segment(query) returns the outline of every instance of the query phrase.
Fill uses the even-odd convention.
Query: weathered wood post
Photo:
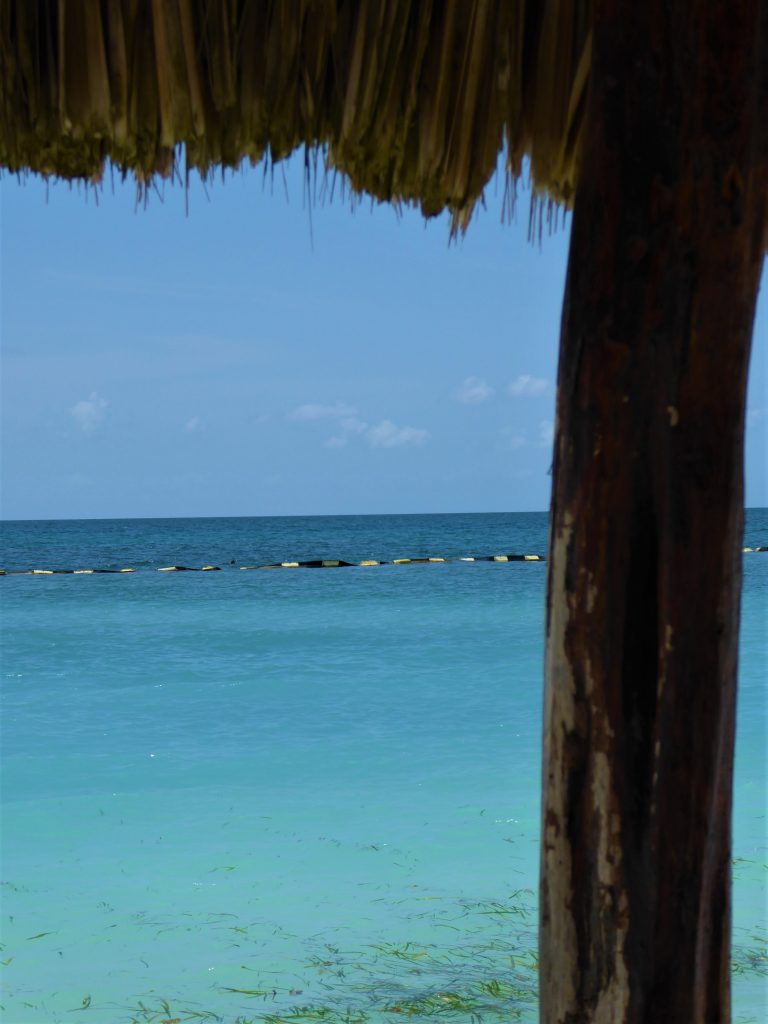
[[[730,1016],[729,966],[731,797],[741,548],[743,420],[750,339],[766,229],[768,104],[768,0],[724,4],[707,0],[595,0],[591,81],[576,197],[561,337],[548,604],[541,896],[541,1020],[546,1024],[726,1024]]]

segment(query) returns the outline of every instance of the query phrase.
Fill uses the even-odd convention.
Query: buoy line
[[[539,554],[496,554],[479,556],[429,557],[399,558],[388,560],[365,559],[358,562],[335,559],[288,561],[266,564],[244,565],[237,567],[241,571],[282,569],[367,567],[388,565],[399,566],[409,565],[484,562],[500,563],[523,562],[546,562],[546,556]],[[137,570],[131,567],[115,568],[49,569],[6,570],[0,568],[0,576],[28,576],[126,574],[144,571],[171,572],[206,572],[221,571],[222,567],[214,565],[194,566],[170,565],[151,569]],[[752,547],[742,547],[742,553],[768,552],[768,545]],[[235,568],[233,563],[226,568]]]
[[[538,554],[500,554],[483,556],[397,558],[389,560],[366,559],[356,562],[337,559],[290,561],[238,566],[241,571],[279,569],[364,567],[390,565],[443,564],[453,562],[546,562],[546,556]],[[122,568],[48,569],[9,570],[0,570],[0,575],[81,575],[133,573],[137,571],[154,571],[166,573],[173,572],[221,571],[222,567],[214,565],[195,566],[179,565],[168,565],[144,570],[128,567]],[[226,568],[235,568],[233,563]]]

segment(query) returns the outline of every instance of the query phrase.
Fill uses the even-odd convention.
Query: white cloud
[[[343,416],[338,421],[337,425],[342,434],[332,436],[326,439],[324,446],[330,448],[339,448],[347,446],[349,436],[363,434],[368,428],[368,424],[356,416]]]
[[[470,376],[463,381],[456,395],[458,401],[467,404],[476,404],[481,403],[492,397],[495,393],[494,388],[488,385],[486,381],[478,377]]]
[[[190,418],[185,424],[184,429],[186,433],[194,433],[202,426],[202,422],[199,416],[195,415]]]
[[[355,416],[345,417],[340,419],[339,424],[342,430],[348,433],[355,433],[360,434],[365,432],[369,425]]]
[[[103,421],[109,402],[93,391],[89,398],[77,402],[69,411],[79,427],[86,434],[93,433]]]
[[[381,422],[369,428],[365,435],[369,446],[373,448],[385,448],[409,445],[421,445],[428,439],[429,435],[428,431],[408,426],[399,427],[390,420],[382,420]]]
[[[526,374],[527,375],[520,375],[509,385],[509,394],[514,397],[538,397],[545,394],[549,391],[550,385],[546,379],[534,377]]]
[[[289,414],[289,418],[304,422],[324,420],[333,420],[337,432],[326,438],[322,445],[327,448],[343,448],[356,437],[363,439],[371,448],[388,448],[411,445],[415,446],[423,444],[429,437],[428,431],[410,426],[399,426],[390,420],[385,419],[373,425],[360,418],[355,408],[340,401],[330,405],[310,403],[299,406]]]
[[[514,427],[508,426],[502,428],[500,432],[501,439],[501,447],[504,451],[508,449],[517,450],[529,446],[530,442],[525,430],[515,430]]]
[[[554,436],[554,425],[552,421],[544,420],[539,423],[539,445],[542,447],[548,447],[552,445]]]
[[[355,408],[341,402],[337,402],[332,405],[311,403],[300,405],[289,414],[289,418],[294,420],[305,421],[333,418],[355,417],[357,412]]]

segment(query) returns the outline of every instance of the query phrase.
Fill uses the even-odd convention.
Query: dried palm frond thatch
[[[5,0],[0,7],[0,165],[12,171],[30,171],[72,179],[99,180],[107,160],[142,183],[171,174],[177,165],[206,174],[216,167],[237,167],[243,160],[282,159],[298,147],[321,148],[329,166],[346,174],[353,188],[381,199],[418,203],[427,216],[449,208],[457,225],[465,225],[506,144],[508,171],[516,178],[527,154],[535,190],[568,206],[573,195],[590,49],[590,0],[386,0]]]

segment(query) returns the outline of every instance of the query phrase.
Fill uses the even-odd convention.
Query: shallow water
[[[311,1005],[305,1019],[391,1021],[392,1006],[459,1020],[535,1019],[535,918],[545,566],[540,563],[466,563],[241,573],[238,565],[317,558],[392,558],[545,551],[546,515],[514,515],[107,521],[3,524],[5,568],[136,567],[130,575],[7,577],[3,581],[3,999],[7,1024],[70,1022],[77,1007],[101,1024],[172,1019],[250,1021]],[[764,987],[749,954],[765,929],[765,687],[768,554],[745,555],[736,781],[734,935],[739,969],[734,979],[736,1020],[763,1020]],[[768,543],[768,516],[763,510],[748,517],[746,544]],[[221,573],[156,573],[150,566],[222,564]]]

